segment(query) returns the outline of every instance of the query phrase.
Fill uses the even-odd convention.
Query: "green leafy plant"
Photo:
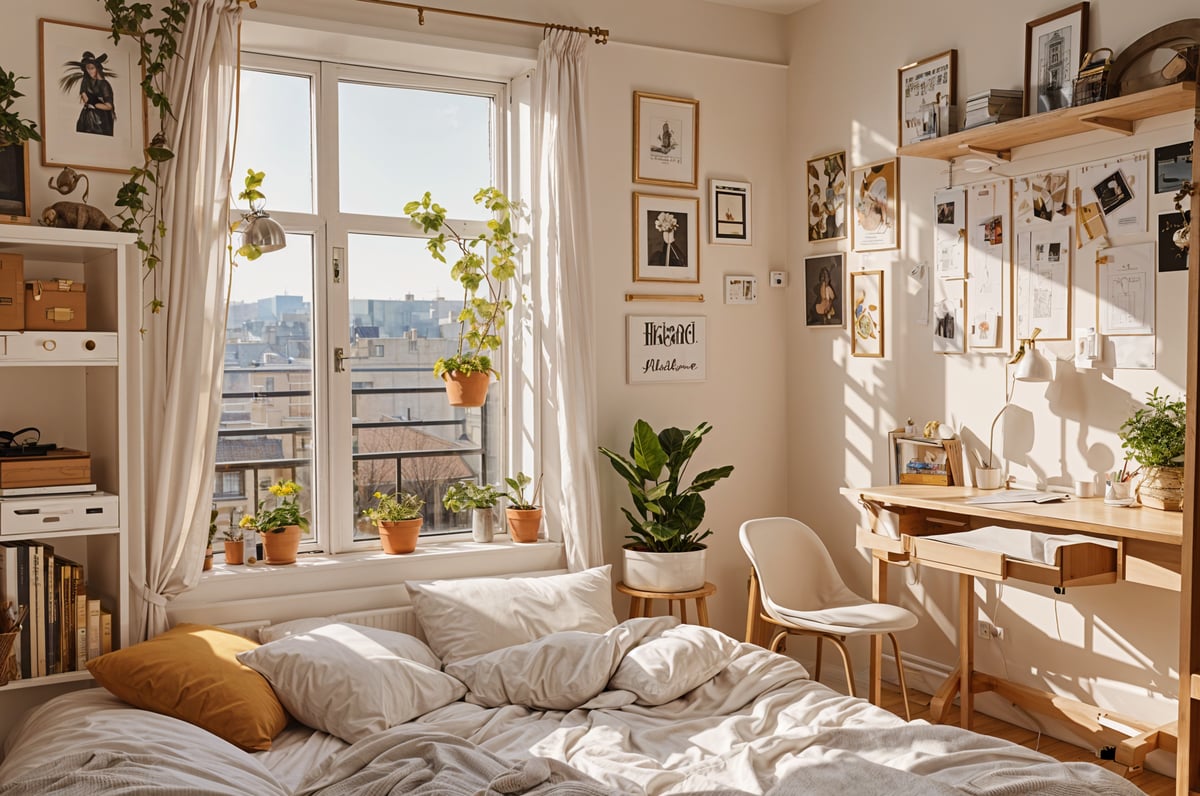
[[[41,141],[41,137],[36,128],[36,123],[23,120],[18,113],[11,109],[15,100],[25,95],[16,88],[17,81],[29,79],[25,76],[16,76],[14,72],[9,72],[0,67],[0,146],[5,146],[30,140]]]
[[[216,521],[218,516],[218,509],[212,508],[210,515],[210,523],[208,531],[208,547],[212,546],[215,537],[218,531],[218,526]]]
[[[443,496],[443,504],[446,509],[455,513],[471,509],[483,509],[494,508],[502,495],[497,488],[491,485],[483,484],[478,484],[472,481],[457,481],[448,486]]]
[[[481,204],[495,215],[486,224],[487,231],[473,237],[465,237],[446,222],[446,209],[433,201],[429,191],[419,200],[406,203],[404,210],[414,224],[433,236],[427,241],[427,249],[435,260],[445,264],[448,245],[458,249],[458,256],[451,266],[451,276],[463,287],[464,305],[458,317],[459,329],[457,349],[452,356],[439,358],[433,368],[438,378],[455,371],[465,375],[482,371],[500,377],[486,352],[498,350],[502,342],[501,334],[507,313],[513,306],[507,295],[507,284],[516,277],[517,248],[512,227],[512,215],[523,210],[520,205],[509,200],[504,193],[493,187],[479,189],[474,198],[475,204]]]
[[[504,497],[508,500],[509,508],[520,510],[533,510],[540,507],[541,485],[541,477],[540,474],[529,498],[525,497],[525,489],[534,483],[531,478],[523,472],[519,472],[513,477],[508,477],[504,479],[508,487],[503,493]]]
[[[265,179],[265,172],[259,172],[250,167],[244,180],[244,188],[238,195],[238,199],[252,205],[265,200],[265,194],[260,190]],[[233,249],[232,236],[241,226],[243,218],[231,223],[229,230],[230,238],[227,248],[229,252],[231,266],[238,266],[234,255],[243,257],[249,261],[257,260],[263,253],[260,247],[254,244],[246,243],[236,249]]]
[[[599,450],[626,481],[637,512],[637,517],[625,507],[621,509],[631,525],[631,534],[627,538],[641,549],[653,552],[684,552],[702,548],[701,542],[711,534],[711,530],[698,531],[707,509],[704,499],[700,494],[731,474],[734,468],[730,465],[702,471],[685,487],[682,481],[688,465],[705,435],[712,431],[712,425],[703,422],[690,432],[672,427],[656,433],[648,423],[640,419],[635,422],[628,458],[602,446]]]
[[[376,500],[376,506],[364,509],[362,513],[374,522],[386,522],[412,520],[421,517],[421,512],[424,502],[420,497],[412,493],[401,491],[389,494],[385,494],[377,491],[373,495]]]
[[[1186,404],[1183,400],[1172,400],[1169,395],[1160,396],[1157,388],[1147,394],[1146,406],[1138,409],[1122,424],[1119,433],[1124,451],[1140,465],[1147,467],[1177,466],[1182,462],[1185,448]]]
[[[253,530],[259,533],[281,533],[286,526],[297,525],[304,531],[308,529],[309,523],[302,513],[297,497],[302,490],[301,486],[290,480],[282,480],[268,488],[270,492],[276,499],[276,505],[270,509],[265,508],[266,500],[260,501],[255,515],[243,517],[238,526],[245,530]]]

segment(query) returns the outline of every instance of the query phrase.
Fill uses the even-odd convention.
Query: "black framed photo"
[[[1186,141],[1182,143],[1155,148],[1155,193],[1173,193],[1179,191],[1185,181],[1191,180],[1193,149],[1193,141]]]
[[[844,253],[805,257],[805,287],[806,327],[835,327],[840,328],[844,326]]]
[[[1088,46],[1088,2],[1080,2],[1027,23],[1025,35],[1025,66],[1024,83],[1025,115],[1030,116],[1072,106],[1074,81],[1078,75],[1080,62]]]
[[[713,243],[751,245],[751,183],[716,179],[709,179],[709,199],[710,219],[709,242]]]
[[[0,223],[31,223],[29,166],[27,144],[15,143],[0,148]]]

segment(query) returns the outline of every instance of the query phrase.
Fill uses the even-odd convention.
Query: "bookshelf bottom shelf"
[[[17,679],[11,680],[5,685],[0,687],[0,694],[13,690],[81,681],[92,680],[90,671],[84,670],[24,679]]]

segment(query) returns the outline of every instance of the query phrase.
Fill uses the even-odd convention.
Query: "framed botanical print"
[[[821,156],[807,161],[808,241],[816,241],[844,239],[847,235],[847,214],[846,210],[847,182],[845,150]]]
[[[634,262],[633,277],[635,282],[668,282],[699,283],[699,202],[698,198],[634,193]]]
[[[811,327],[833,327],[840,328],[844,326],[844,253],[838,253],[805,258],[805,325]]]
[[[1032,21],[1026,24],[1024,79],[1025,115],[1029,116],[1072,106],[1074,81],[1077,76],[1081,60],[1088,47],[1088,2],[1081,2]]]
[[[850,294],[852,303],[851,320],[851,354],[856,357],[884,357],[885,334],[884,329],[883,270],[854,272],[850,273]]]
[[[956,69],[957,51],[952,49],[907,65],[898,69],[899,144],[902,146],[946,135],[953,131],[952,115],[956,104]]]
[[[751,245],[751,184],[747,182],[740,182],[728,180],[709,179],[709,199],[710,221],[709,239],[711,243]]]
[[[853,206],[852,249],[858,252],[897,249],[901,245],[897,220],[899,188],[899,161],[895,158],[855,168],[851,173],[851,198]]]
[[[674,97],[642,92],[634,92],[634,143],[633,150],[634,182],[681,188],[696,188],[698,184],[698,100]]]
[[[130,167],[144,163],[145,118],[137,44],[133,37],[122,37],[120,44],[114,44],[105,28],[47,19],[40,19],[40,75],[42,130],[42,165],[49,167],[66,166],[125,173]]]
[[[0,223],[21,223],[26,224],[31,223],[29,161],[27,144],[15,143],[0,148]]]

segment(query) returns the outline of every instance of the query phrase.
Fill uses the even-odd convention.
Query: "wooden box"
[[[24,291],[23,258],[21,254],[0,254],[0,330],[24,330]]]
[[[0,457],[0,488],[39,487],[84,484],[91,483],[90,453],[79,450],[61,448],[40,456]]]
[[[54,330],[83,331],[87,328],[87,304],[86,287],[84,283],[64,279],[54,280],[37,280],[25,283],[24,310],[25,329],[33,331],[50,331]]]

